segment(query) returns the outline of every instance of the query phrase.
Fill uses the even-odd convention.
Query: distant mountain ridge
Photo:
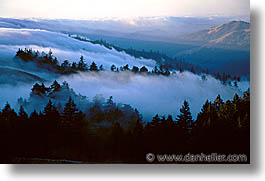
[[[147,17],[129,18],[107,19],[76,20],[64,19],[37,19],[39,18],[28,19],[0,18],[0,27],[11,28],[16,28],[39,29],[51,31],[56,32],[81,34],[92,35],[109,36],[119,38],[124,38],[142,40],[155,41],[159,41],[175,43],[177,40],[177,36],[184,34],[197,32],[227,22],[237,19],[241,19],[242,17],[221,17],[216,16],[212,17],[182,17],[166,16],[164,17]]]
[[[183,40],[195,43],[200,44],[208,48],[219,48],[230,49],[245,50],[249,50],[250,44],[250,34],[251,32],[250,27],[250,23],[242,21],[232,21],[227,23],[226,23],[209,29],[186,35],[182,38]]]
[[[205,67],[212,71],[221,72],[226,72],[232,75],[250,75],[250,36],[251,32],[250,27],[250,23],[242,21],[232,21],[204,30],[196,32],[198,33],[187,34],[181,37],[179,41],[187,44],[192,44],[196,46],[190,49],[181,51],[176,53],[175,56],[176,58],[185,60],[186,62]]]
[[[223,72],[236,76],[249,75],[250,53],[249,49],[250,45],[250,23],[242,21],[233,21],[229,20],[225,22],[213,21],[219,24],[213,24],[212,20],[208,19],[171,18],[164,20],[168,23],[169,19],[173,25],[169,28],[174,35],[171,39],[174,43],[166,44],[160,41],[158,34],[152,34],[157,38],[152,38],[153,41],[149,41],[150,35],[150,27],[147,27],[149,38],[145,36],[138,36],[137,32],[142,32],[143,28],[139,28],[133,23],[128,29],[128,23],[107,22],[101,21],[97,22],[87,21],[63,20],[38,20],[34,21],[30,20],[12,19],[0,18],[0,43],[9,53],[13,49],[17,50],[17,44],[20,48],[34,45],[35,50],[45,48],[47,52],[49,48],[54,49],[55,53],[60,60],[70,57],[70,61],[77,60],[82,54],[86,60],[96,60],[108,70],[114,61],[116,65],[123,66],[126,64],[138,66],[147,66],[151,69],[155,66],[156,62],[149,59],[136,59],[128,54],[110,49],[100,46],[74,40],[67,36],[70,34],[76,34],[82,36],[87,37],[91,40],[98,40],[103,39],[118,47],[129,50],[133,48],[138,52],[131,52],[136,55],[136,53],[159,52],[158,54],[164,54],[172,58],[174,66],[176,64],[175,59],[197,66],[214,73]],[[120,27],[120,31],[119,36],[124,37],[123,31],[127,34],[131,34],[133,37],[129,36],[125,38],[117,38],[114,34],[115,27]],[[103,28],[115,26],[111,30],[107,28],[108,32],[98,31],[97,27]],[[186,35],[180,35],[180,27],[184,28]],[[169,63],[166,59],[162,59],[161,62]],[[139,39],[144,38],[140,41],[136,41],[135,36]],[[64,56],[65,50],[69,56]],[[130,31],[135,28],[139,31]],[[157,32],[155,27],[152,31]],[[181,26],[184,22],[185,27]],[[163,33],[162,34],[167,36],[167,34]]]

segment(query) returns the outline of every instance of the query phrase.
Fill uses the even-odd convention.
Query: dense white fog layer
[[[74,91],[83,95],[87,96],[89,100],[92,100],[94,96],[101,94],[106,100],[109,96],[113,96],[113,100],[118,103],[122,103],[129,104],[138,109],[143,116],[145,120],[149,120],[157,113],[161,115],[166,115],[171,114],[174,116],[179,113],[179,109],[185,99],[190,103],[192,115],[196,117],[202,106],[207,99],[213,101],[219,93],[224,100],[232,99],[235,92],[242,96],[243,92],[249,88],[249,82],[240,82],[238,88],[224,85],[209,75],[206,80],[202,80],[200,76],[188,72],[178,73],[170,77],[162,76],[151,76],[134,74],[129,72],[114,73],[107,71],[98,73],[81,73],[69,76],[60,77],[59,82],[62,82],[66,80]],[[1,85],[0,94],[0,103],[2,107],[7,101],[14,106],[19,97],[28,98],[32,85],[26,85],[13,87],[11,86],[5,86]]]
[[[87,96],[90,100],[97,94],[102,94],[104,98],[108,98],[109,96],[113,96],[115,102],[120,102],[130,104],[139,110],[143,115],[144,119],[151,119],[154,115],[156,113],[163,115],[173,114],[175,117],[179,110],[185,99],[191,104],[191,111],[195,117],[207,99],[214,100],[219,93],[224,100],[232,99],[235,93],[242,95],[243,91],[247,90],[249,86],[249,82],[240,82],[238,88],[226,86],[210,76],[207,77],[207,80],[202,80],[200,76],[188,72],[178,73],[169,77],[161,76],[156,76],[138,75],[127,72],[116,73],[110,72],[100,72],[99,74],[95,73],[81,73],[74,75],[59,78],[62,83],[65,79],[76,92]]]
[[[1,53],[7,54],[10,56],[14,56],[18,48],[31,48],[34,50],[45,51],[46,53],[51,49],[53,53],[58,59],[61,62],[67,59],[69,62],[78,61],[81,55],[83,55],[87,63],[90,64],[94,61],[98,64],[102,64],[108,70],[113,63],[118,66],[122,66],[128,64],[131,66],[135,65],[140,66],[154,67],[155,63],[153,60],[139,59],[134,58],[123,52],[118,52],[114,50],[110,50],[99,45],[94,45],[94,44],[73,39],[64,34],[34,29],[20,29],[4,28],[0,28],[0,41]]]
[[[171,114],[175,117],[179,113],[179,109],[185,100],[189,101],[191,108],[191,112],[195,118],[207,99],[213,101],[219,93],[223,100],[232,99],[235,93],[238,93],[242,97],[243,92],[249,88],[249,82],[240,82],[238,88],[224,85],[209,75],[206,80],[202,80],[200,76],[188,72],[178,73],[169,77],[163,76],[152,76],[135,74],[128,72],[123,72],[117,73],[106,71],[98,73],[81,73],[69,76],[60,77],[58,82],[62,82],[66,80],[74,91],[88,97],[91,102],[93,97],[101,94],[106,100],[109,96],[113,96],[113,100],[118,103],[123,103],[131,105],[139,110],[145,120],[149,120],[157,113],[161,115],[166,115]],[[28,98],[32,86],[31,84],[20,86],[0,85],[0,103],[2,107],[7,101],[14,107],[18,97]]]

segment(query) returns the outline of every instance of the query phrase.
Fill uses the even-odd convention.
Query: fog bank
[[[185,99],[190,103],[192,114],[196,117],[202,106],[205,102],[208,99],[212,101],[220,94],[223,100],[232,99],[235,93],[237,93],[241,96],[249,87],[249,82],[239,82],[239,87],[231,87],[223,84],[218,80],[210,76],[206,76],[206,80],[202,80],[201,76],[196,75],[189,72],[178,73],[169,77],[163,76],[155,76],[136,74],[129,72],[122,72],[118,73],[112,72],[106,72],[94,73],[88,72],[90,73],[81,73],[69,76],[61,77],[60,82],[66,80],[69,84],[76,92],[86,96],[91,100],[96,94],[101,94],[106,98],[113,96],[113,101],[129,104],[138,109],[145,119],[150,119],[157,113],[163,115],[171,114],[174,116],[179,113],[179,109]]]

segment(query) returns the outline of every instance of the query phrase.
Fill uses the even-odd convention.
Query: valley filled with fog
[[[251,32],[249,0],[210,0],[173,0],[156,1],[152,0],[111,0],[86,1],[82,0],[48,0],[44,1],[24,0],[2,0],[0,6],[0,142],[2,146],[0,150],[0,163],[17,164],[129,164],[169,163],[184,164],[250,164],[250,39]]]
[[[232,80],[232,84],[225,84],[211,75],[197,74],[187,71],[181,72],[177,70],[171,70],[171,76],[140,74],[136,74],[129,71],[115,72],[110,71],[110,67],[114,64],[118,67],[128,65],[130,69],[134,66],[140,67],[145,66],[150,72],[157,64],[156,60],[141,58],[136,58],[121,51],[121,52],[114,49],[109,49],[101,45],[80,41],[60,32],[47,30],[49,28],[37,29],[32,25],[24,22],[27,26],[24,28],[11,26],[9,22],[0,27],[0,95],[0,106],[3,107],[7,101],[15,107],[19,98],[28,99],[34,82],[43,82],[49,85],[55,80],[61,83],[67,81],[69,85],[76,93],[87,97],[91,102],[96,95],[106,99],[113,95],[113,100],[117,103],[129,104],[133,107],[138,109],[143,116],[144,120],[150,120],[155,114],[176,116],[185,99],[190,103],[192,115],[196,117],[205,101],[208,99],[212,101],[220,94],[223,100],[227,100],[232,99],[235,93],[241,96],[249,87],[249,83],[248,79],[242,79],[234,85]],[[32,63],[28,62],[22,62],[18,63],[13,59],[18,49],[23,49],[28,48],[41,52],[44,51],[46,53],[51,50],[54,56],[58,58],[58,63],[63,63],[64,59],[70,62],[78,61],[81,55],[84,57],[85,62],[89,65],[94,61],[98,66],[102,65],[105,70],[98,72],[81,72],[69,75],[60,75],[38,67]],[[201,29],[206,28],[203,25]],[[46,105],[39,105],[43,107]]]

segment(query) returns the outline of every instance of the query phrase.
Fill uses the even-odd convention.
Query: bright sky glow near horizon
[[[147,16],[211,16],[215,15],[226,16],[249,16],[250,10],[249,0],[0,0],[0,17],[23,18],[47,18],[70,19],[83,19],[100,18],[111,17],[128,18],[142,16],[140,17]]]

